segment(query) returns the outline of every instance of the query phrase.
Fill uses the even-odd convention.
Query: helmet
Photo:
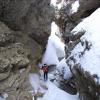
[[[47,64],[44,64],[45,67]]]

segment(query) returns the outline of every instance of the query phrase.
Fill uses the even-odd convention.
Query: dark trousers
[[[45,81],[48,80],[48,72],[44,72],[44,79]]]

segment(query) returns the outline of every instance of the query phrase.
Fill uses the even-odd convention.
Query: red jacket
[[[48,66],[46,65],[47,66],[42,66],[43,73],[44,72],[48,72]]]

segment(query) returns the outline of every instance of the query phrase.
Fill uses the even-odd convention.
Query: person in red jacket
[[[42,69],[44,73],[44,81],[47,81],[48,79],[48,65],[46,64],[45,63],[42,67]]]

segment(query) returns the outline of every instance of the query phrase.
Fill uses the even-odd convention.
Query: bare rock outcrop
[[[41,55],[42,50],[46,43],[51,30],[51,22],[53,15],[53,11],[51,7],[50,6],[50,0],[5,0],[0,0],[0,93],[1,95],[7,93],[8,95],[7,100],[32,100],[32,95],[28,92],[30,89],[30,85],[28,79],[28,77],[30,70],[34,69],[29,66],[29,64],[33,64],[34,62],[34,67],[37,60]]]
[[[24,40],[24,38],[20,37],[17,37],[18,34],[16,33],[20,33],[22,32],[17,32],[10,29],[5,25],[1,22],[0,23],[0,37],[1,35],[0,40],[0,93],[1,95],[6,93],[7,95],[8,93],[8,99],[6,100],[18,100],[15,98],[18,98],[20,93],[25,92],[26,90],[27,95],[26,95],[27,97],[29,93],[31,95],[28,91],[29,88],[28,75],[31,69],[29,66],[28,68],[28,66],[30,62],[31,61],[29,56],[31,55],[31,51],[27,45],[25,44],[25,40],[24,42],[20,42]],[[34,51],[33,54],[36,53],[34,47]],[[35,42],[32,44],[35,45],[37,44],[34,44]],[[12,94],[13,92],[13,96]],[[34,56],[35,58],[35,55]]]
[[[45,41],[50,33],[51,28],[49,27],[51,26],[52,12],[53,11],[50,6],[50,0],[41,0],[43,1],[39,0],[0,0],[0,20],[4,22],[6,24],[11,28],[14,30],[20,30],[29,35],[30,35],[31,38],[36,39],[34,40],[43,45],[44,45]]]

